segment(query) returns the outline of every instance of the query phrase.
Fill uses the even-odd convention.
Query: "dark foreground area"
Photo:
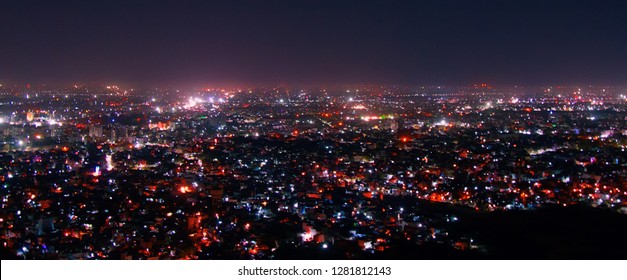
[[[484,257],[499,259],[627,259],[627,240],[624,233],[627,232],[627,216],[604,209],[598,209],[578,205],[564,208],[559,207],[534,211],[524,211],[498,212],[476,215],[475,219],[469,219],[459,226],[461,230],[478,232],[478,236],[486,245],[487,252]]]
[[[573,259],[627,259],[627,241],[624,234],[627,230],[627,216],[605,209],[594,208],[582,205],[574,205],[566,207],[547,207],[532,211],[477,212],[464,208],[439,203],[421,202],[419,208],[426,212],[436,212],[440,215],[456,215],[460,221],[456,223],[450,223],[445,227],[449,236],[475,236],[473,242],[480,245],[461,249],[446,243],[432,242],[421,244],[412,241],[396,240],[384,251],[364,251],[350,242],[338,241],[328,248],[323,248],[317,244],[306,246],[283,246],[275,252],[274,259],[434,259]],[[242,259],[237,255],[217,252],[221,247],[212,247],[213,254],[208,259]],[[22,259],[2,247],[1,255],[2,259]]]
[[[479,213],[443,205],[430,204],[427,208],[458,214],[462,221],[449,228],[451,234],[472,234],[478,239],[476,243],[483,244],[479,249],[458,250],[444,244],[431,243],[423,245],[403,241],[389,250],[361,255],[365,259],[536,259],[544,260],[549,259],[587,260],[627,259],[627,240],[624,234],[627,230],[627,216],[605,209],[599,209],[581,205],[575,205],[567,207],[552,207],[531,211],[515,211]],[[345,252],[298,248],[286,250],[277,255],[282,259],[343,259]]]

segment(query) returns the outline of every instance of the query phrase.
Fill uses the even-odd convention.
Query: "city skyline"
[[[627,213],[627,88],[599,87],[559,87],[512,89],[482,84],[468,87],[411,87],[351,86],[331,89],[311,88],[254,88],[234,90],[134,89],[117,85],[15,90],[0,89],[0,256],[4,259],[319,259],[624,259]]]

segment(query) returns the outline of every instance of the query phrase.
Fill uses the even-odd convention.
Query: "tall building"
[[[109,140],[112,142],[113,142],[117,141],[117,137],[118,137],[117,133],[116,128],[111,128],[110,132],[110,136]]]
[[[89,136],[92,137],[98,137],[98,138],[103,136],[103,128],[100,126],[91,126],[89,129]]]
[[[224,186],[223,184],[219,184],[215,186],[212,186],[210,191],[211,197],[211,203],[212,207],[214,210],[218,208],[222,203],[222,199],[224,192]]]

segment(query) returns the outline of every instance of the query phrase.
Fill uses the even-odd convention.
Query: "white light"
[[[101,175],[100,168],[99,166],[96,166],[95,170],[92,175],[95,177],[97,177]]]
[[[106,170],[109,171],[113,170],[114,166],[113,168],[112,159],[112,155],[108,154],[110,155],[106,155],[105,159],[106,161],[106,166],[107,164]]]
[[[24,145],[24,141],[23,140],[19,140],[18,143],[19,147],[20,146]]]
[[[440,122],[436,123],[436,126],[448,126],[449,124],[446,120],[442,119]]]

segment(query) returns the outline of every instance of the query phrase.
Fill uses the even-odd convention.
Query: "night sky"
[[[191,86],[273,84],[332,84],[349,83],[372,84],[439,84],[462,85],[480,82],[508,85],[574,84],[627,85],[627,1],[618,0],[520,1],[394,1],[342,0],[278,1],[271,0],[185,1],[56,1],[0,0],[0,83],[58,84],[82,82],[115,82],[136,85],[187,85]]]

